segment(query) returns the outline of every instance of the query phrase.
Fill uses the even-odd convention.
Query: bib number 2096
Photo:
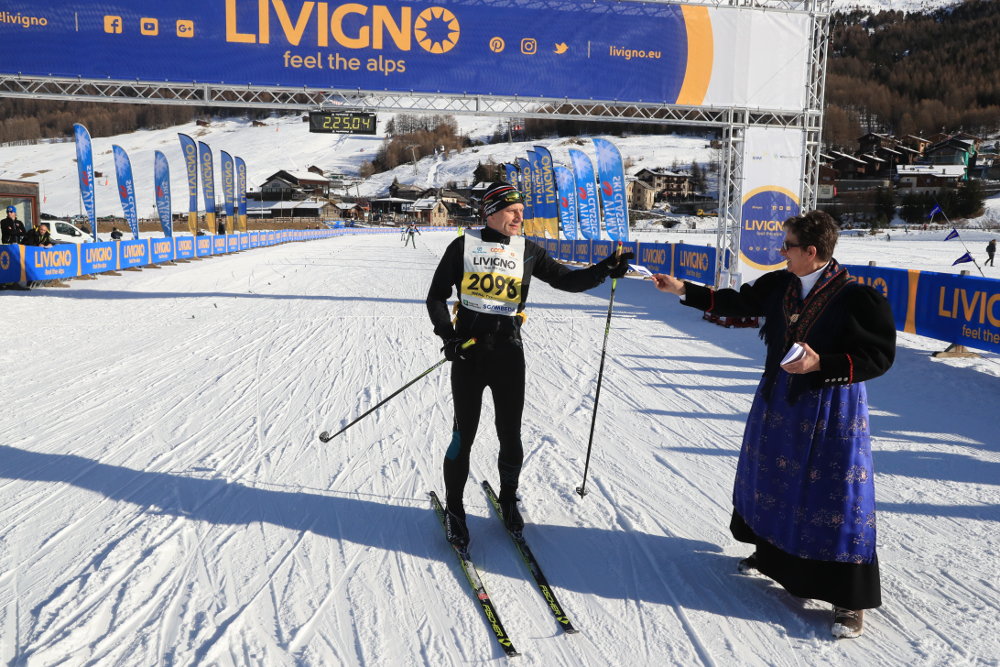
[[[467,273],[465,277],[466,282],[465,289],[468,293],[486,297],[492,297],[507,301],[518,301],[520,292],[520,279],[492,273],[485,274]]]

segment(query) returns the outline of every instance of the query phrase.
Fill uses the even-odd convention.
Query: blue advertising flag
[[[552,157],[547,148],[535,145],[534,150],[538,163],[537,170],[541,188],[539,200],[542,208],[545,231],[550,238],[559,239],[559,212],[558,201]]]
[[[209,234],[215,234],[217,230],[215,221],[216,213],[214,181],[214,172],[212,152],[209,146],[203,142],[198,142],[199,150],[199,159],[203,198],[205,206],[206,216],[206,223]]]
[[[538,154],[533,150],[526,151],[527,159],[531,166],[531,176],[533,203],[534,224],[535,234],[540,237],[546,237],[547,227],[547,222],[544,195],[543,177],[541,171],[541,161]]]
[[[594,171],[592,163],[588,156],[581,151],[570,148],[569,152],[575,177],[580,231],[584,238],[591,240],[600,240],[599,204]]]
[[[172,213],[169,166],[166,156],[161,151],[155,151],[154,162],[155,202],[164,236],[168,238],[172,238]]]
[[[94,242],[98,242],[97,233],[93,157],[91,137],[87,129],[82,124],[74,124],[74,136],[76,147],[78,173],[82,200],[90,222]]]
[[[975,261],[968,251],[961,256],[953,262],[952,266],[962,263],[973,262]]]
[[[576,183],[573,173],[570,169],[562,165],[556,165],[554,169],[559,200],[559,217],[563,235],[567,239],[573,241],[577,240],[578,236]]]
[[[939,205],[935,205],[930,212],[928,216],[929,219],[933,219],[934,215],[938,213],[943,213],[943,211]]]
[[[189,201],[188,214],[188,228],[192,236],[197,236],[198,192],[198,149],[194,140],[186,134],[178,133],[178,137],[180,141],[186,169]]]
[[[505,176],[505,180],[507,183],[519,188],[517,169],[516,165],[509,163],[504,163]]]
[[[527,236],[536,236],[535,223],[534,219],[535,213],[533,202],[532,180],[531,175],[532,168],[528,160],[524,158],[518,158],[520,189],[524,197],[524,210],[523,214],[524,222],[524,226],[523,233]]]
[[[953,228],[945,238],[944,241],[950,240],[955,238],[959,238],[959,234],[956,229]]]
[[[597,167],[604,214],[605,230],[612,239],[623,242],[628,242],[628,210],[626,197],[623,161],[619,149],[609,141],[599,138],[592,138],[597,154]]]
[[[248,233],[247,220],[247,203],[246,192],[247,174],[245,161],[239,157],[235,158],[237,177],[237,207],[240,231],[244,233]]]
[[[132,169],[127,153],[119,146],[113,144],[113,151],[119,194],[125,219],[128,223],[133,234],[133,240],[139,240],[139,233],[135,192]]]
[[[225,151],[220,151],[220,165],[222,177],[222,183],[224,206],[228,224],[228,231],[236,231],[236,226],[234,223],[236,194],[236,179],[235,164],[231,155]]]

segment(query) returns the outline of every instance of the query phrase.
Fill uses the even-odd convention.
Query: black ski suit
[[[453,326],[447,301],[462,283],[465,235],[454,239],[446,250],[435,272],[426,301],[434,332],[444,340],[476,338],[478,342],[466,351],[467,359],[453,362],[451,380],[454,409],[454,425],[452,439],[445,455],[443,466],[448,507],[452,509],[462,508],[464,488],[469,474],[470,454],[479,423],[484,388],[489,387],[493,396],[495,411],[495,425],[500,446],[498,458],[501,498],[514,497],[523,461],[523,452],[520,434],[526,371],[520,331],[521,317],[481,313],[459,305],[457,320]],[[524,269],[521,297],[517,312],[523,311],[531,277],[536,277],[562,291],[581,292],[598,286],[606,279],[609,270],[601,264],[573,271],[552,259],[541,246],[525,238]],[[483,242],[510,244],[510,238],[486,226],[482,231]]]

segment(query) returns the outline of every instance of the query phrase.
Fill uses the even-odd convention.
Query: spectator
[[[986,248],[986,252],[988,256],[988,258],[984,265],[994,266],[994,256],[996,252],[996,239],[991,239]]]
[[[892,364],[895,351],[895,325],[889,304],[879,292],[854,280],[832,256],[839,233],[835,222],[825,212],[813,211],[784,221],[785,240],[781,247],[788,268],[768,273],[738,290],[714,290],[658,273],[652,277],[658,289],[681,296],[685,305],[720,315],[767,317],[761,333],[767,349],[764,369],[747,420],[735,478],[730,529],[735,539],[755,545],[756,551],[737,565],[740,572],[760,571],[799,597],[826,601],[834,606],[832,633],[839,638],[858,637],[863,631],[863,610],[881,606],[880,574],[876,549],[876,513],[866,381],[884,374]]]
[[[34,228],[23,237],[22,244],[28,246],[52,247],[54,243],[50,236],[48,223],[41,222],[38,227]]]
[[[217,231],[218,235],[225,235],[226,231],[226,226],[224,221],[220,217],[217,227]]]
[[[122,239],[123,235],[121,231],[116,228],[118,227],[113,227],[112,231],[110,236],[113,241],[118,241]]]
[[[25,228],[22,222],[17,217],[17,212],[15,207],[12,205],[7,207],[5,217],[0,225],[2,229],[2,238],[0,240],[4,244],[16,244],[21,242],[25,234]]]

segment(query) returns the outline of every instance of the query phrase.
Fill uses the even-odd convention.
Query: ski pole
[[[576,492],[583,498],[586,494],[586,484],[590,460],[599,399],[602,381],[606,352],[606,347],[609,333],[617,279],[612,277],[612,284],[600,361],[594,407],[587,450],[583,480],[582,485],[576,488]],[[615,255],[620,257],[623,245],[619,240]]]
[[[323,442],[327,442],[339,435],[386,403],[390,400],[446,362],[448,359],[442,359],[436,363],[370,409],[345,426],[339,431],[331,435],[328,431],[324,431],[319,434],[319,439]],[[467,349],[477,342],[475,338],[470,338],[461,345],[461,349]]]

